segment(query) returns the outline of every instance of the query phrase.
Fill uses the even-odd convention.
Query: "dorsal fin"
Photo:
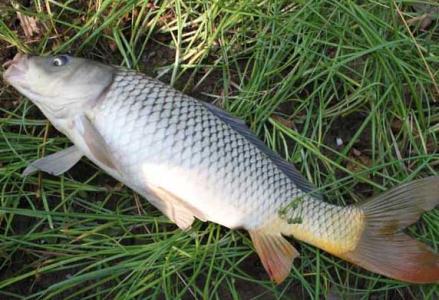
[[[295,183],[297,187],[301,189],[303,192],[313,194],[311,195],[318,199],[322,199],[321,193],[316,192],[317,188],[310,183],[295,167],[266,146],[246,125],[244,121],[235,117],[213,105],[205,102],[201,102],[208,110],[219,118],[255,146],[267,156],[281,171]]]

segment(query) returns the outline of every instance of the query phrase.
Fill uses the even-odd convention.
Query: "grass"
[[[307,178],[323,190],[327,201],[343,205],[354,203],[402,182],[437,174],[439,170],[438,138],[439,126],[439,23],[435,19],[425,30],[415,18],[421,16],[410,7],[414,1],[375,0],[371,1],[314,0],[310,1],[229,1],[185,0],[148,2],[139,0],[117,1],[102,0],[88,1],[35,0],[31,6],[0,4],[0,56],[4,62],[18,51],[46,54],[66,52],[136,69],[158,78],[189,94],[215,103],[243,119],[271,147],[297,166]],[[319,299],[331,296],[354,299],[434,299],[439,293],[434,285],[409,285],[368,272],[303,243],[295,243],[301,254],[284,285],[276,286],[267,279],[245,232],[224,229],[217,225],[197,222],[189,233],[180,231],[144,200],[116,182],[85,159],[65,175],[58,177],[40,174],[24,178],[19,175],[28,162],[66,147],[69,143],[65,137],[58,134],[32,104],[9,87],[0,84],[0,299]],[[423,215],[421,222],[409,228],[409,232],[439,251],[439,214],[436,210]],[[16,12],[36,18],[40,33],[32,37],[24,37]],[[344,140],[342,145],[336,145],[336,137]]]

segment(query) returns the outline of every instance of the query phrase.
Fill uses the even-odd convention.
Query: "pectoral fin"
[[[289,275],[294,258],[299,256],[298,251],[279,233],[273,233],[263,230],[256,230],[252,231],[248,231],[253,242],[255,249],[259,256],[265,269],[272,280],[279,284]]]
[[[47,156],[37,160],[29,164],[23,172],[21,176],[27,176],[32,174],[38,171],[42,171],[55,176],[61,175],[72,167],[80,160],[83,155],[81,151],[75,146],[71,146],[71,147]]]
[[[93,156],[97,160],[106,166],[116,171],[119,171],[116,165],[117,165],[116,161],[111,153],[107,144],[102,136],[87,116],[84,115],[75,120],[75,125],[82,135],[85,143]]]
[[[160,187],[152,187],[151,189],[156,196],[161,200],[162,200],[159,209],[182,230],[188,230],[191,226],[193,222],[195,217],[203,221],[207,221],[203,213],[180,198]]]

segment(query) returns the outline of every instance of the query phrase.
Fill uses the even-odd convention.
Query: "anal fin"
[[[272,280],[279,284],[284,281],[287,276],[289,275],[294,258],[299,257],[299,252],[279,233],[274,233],[264,230],[256,230],[252,231],[249,231],[250,236],[254,245],[255,249],[258,254],[265,269]]]

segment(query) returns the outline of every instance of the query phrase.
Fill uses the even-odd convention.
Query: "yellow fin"
[[[298,251],[279,233],[275,234],[265,230],[255,230],[253,231],[249,231],[250,236],[254,245],[255,249],[258,254],[265,269],[272,280],[279,284],[284,281],[287,276],[289,275],[294,258],[298,257],[299,255]]]

